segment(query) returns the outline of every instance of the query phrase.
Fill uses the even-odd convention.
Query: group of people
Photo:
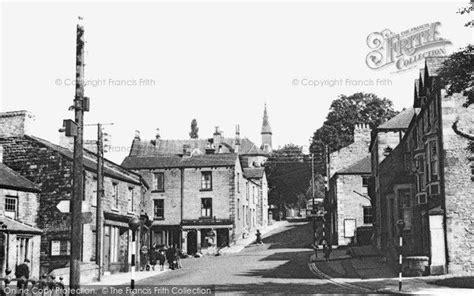
[[[323,254],[326,261],[330,261],[329,260],[332,249],[331,244],[330,246],[325,238],[323,238],[321,242],[321,244],[323,248]],[[313,247],[315,254],[316,259],[317,257],[317,253],[318,247],[317,245],[313,245]]]
[[[173,270],[176,269],[182,268],[181,259],[183,255],[182,251],[174,245],[170,247],[166,246],[159,246],[155,243],[150,250],[145,246],[142,247],[141,252],[141,270],[148,270],[150,269],[155,270],[156,265],[160,264],[160,270],[164,270],[165,262],[168,262],[169,268]]]

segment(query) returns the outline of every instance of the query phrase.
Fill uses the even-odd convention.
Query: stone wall
[[[459,120],[458,125],[459,129],[470,134],[474,134],[474,107],[472,104],[468,109],[462,106],[466,98],[460,95],[456,95],[449,97],[442,93],[442,122],[443,144],[445,158],[444,163],[445,194],[446,210],[446,221],[448,260],[448,273],[453,274],[470,273],[474,273],[474,259],[472,251],[474,248],[474,222],[473,218],[474,208],[474,186],[472,170],[474,166],[474,156],[467,148],[469,143],[468,139],[462,137],[454,133],[452,126],[455,120]]]
[[[356,219],[356,227],[367,226],[372,226],[372,224],[364,224],[363,217],[363,207],[370,207],[371,205],[370,200],[366,199],[353,191],[367,195],[367,188],[362,185],[362,175],[336,175],[337,189],[337,242],[339,246],[347,245],[351,242],[351,238],[345,237],[344,234],[344,219]]]

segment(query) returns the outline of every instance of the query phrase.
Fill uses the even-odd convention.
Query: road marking
[[[361,290],[365,292],[370,292],[374,293],[378,292],[375,290],[344,282],[339,282],[332,278],[328,275],[319,270],[314,262],[309,262],[308,265],[311,272],[318,277],[328,281],[329,282],[337,286],[349,289],[352,289]]]

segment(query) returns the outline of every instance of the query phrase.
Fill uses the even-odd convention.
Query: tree
[[[442,64],[434,81],[435,90],[446,89],[446,94],[450,96],[456,93],[459,93],[466,97],[466,102],[462,105],[467,108],[474,103],[474,83],[473,79],[474,75],[474,46],[471,44],[465,48],[449,56]],[[474,135],[469,134],[459,129],[458,124],[458,119],[452,125],[452,129],[456,134],[469,140],[468,149],[472,152],[474,152]]]
[[[302,151],[302,147],[292,144],[287,144],[282,148],[273,151],[265,164],[265,170],[269,185],[269,203],[276,205],[282,210],[286,207],[301,207],[307,192],[310,183],[311,175],[311,164],[308,155],[304,155]]]
[[[342,95],[337,99],[333,101],[326,119],[322,127],[315,131],[312,140],[310,151],[315,154],[318,164],[324,163],[323,152],[323,146],[328,145],[331,152],[346,146],[353,142],[354,125],[364,123],[369,125],[372,129],[391,118],[398,113],[394,111],[392,101],[385,98],[382,99],[374,94],[359,92],[349,96]]]
[[[190,131],[189,135],[191,139],[197,139],[199,137],[198,134],[199,129],[197,125],[197,120],[195,119],[193,119],[191,123],[191,133]]]
[[[474,83],[473,79],[474,75],[474,46],[471,44],[465,48],[449,56],[443,63],[438,72],[435,82],[435,86],[437,89],[446,88],[447,94],[450,96],[456,93],[459,93],[467,97],[467,99],[464,105],[466,107],[474,103]]]

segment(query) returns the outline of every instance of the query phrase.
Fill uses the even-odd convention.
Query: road
[[[312,251],[309,246],[312,242],[312,225],[308,223],[291,223],[291,224],[278,228],[263,237],[264,245],[250,245],[239,253],[220,256],[207,256],[200,258],[191,258],[182,260],[183,269],[168,272],[139,281],[137,285],[164,285],[168,286],[185,285],[215,285],[217,293],[281,293],[285,294],[304,293],[361,293],[346,287],[341,287],[323,279],[319,279],[309,268],[308,264]]]

